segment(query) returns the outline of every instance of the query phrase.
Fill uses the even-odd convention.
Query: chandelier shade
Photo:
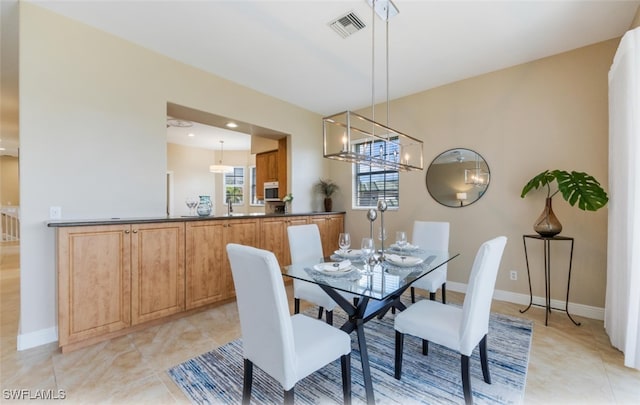
[[[370,119],[350,111],[345,111],[323,118],[323,156],[326,158],[376,167],[386,170],[407,171],[424,170],[423,155],[423,142],[417,139],[389,127],[389,38],[389,19],[398,14],[398,10],[391,0],[367,0],[372,9],[372,111]],[[386,89],[387,125],[382,124],[375,121],[375,44],[375,27],[376,13],[385,23],[387,40],[386,45]]]
[[[323,130],[324,146],[323,154],[325,158],[354,163],[365,164],[370,166],[388,170],[410,171],[423,169],[422,141],[388,127],[356,113],[349,111],[346,111],[323,118]]]
[[[209,167],[209,171],[213,173],[220,173],[224,174],[231,173],[233,172],[234,168],[233,166],[225,165],[223,163],[223,147],[224,141],[220,140],[221,147],[221,152],[220,159],[218,164],[210,165]]]

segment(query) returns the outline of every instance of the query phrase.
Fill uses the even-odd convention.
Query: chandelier
[[[481,168],[479,155],[476,152],[475,157],[475,167],[471,169],[465,169],[464,173],[465,177],[465,184],[470,184],[479,187],[486,186],[489,182],[489,173]]]
[[[345,111],[323,118],[323,156],[326,158],[378,167],[385,170],[396,170],[401,171],[420,170],[424,169],[423,158],[423,141],[388,127],[389,115],[389,19],[399,13],[398,9],[391,0],[367,0],[372,8],[372,118],[370,119],[351,111]],[[387,126],[375,121],[375,27],[376,13],[386,24],[386,92]]]
[[[233,166],[225,165],[223,163],[223,148],[224,140],[219,140],[220,144],[221,144],[220,148],[221,150],[220,159],[218,164],[210,165],[209,170],[210,172],[215,173],[230,173],[234,170]]]

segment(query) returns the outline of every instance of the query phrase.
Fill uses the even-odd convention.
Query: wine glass
[[[340,233],[339,235],[339,239],[338,243],[342,254],[344,255],[346,251],[350,246],[351,245],[350,234],[348,233]]]
[[[406,235],[406,232],[402,231],[397,231],[396,234],[396,245],[399,249],[402,255],[404,247],[406,247],[408,243]]]
[[[369,261],[370,261],[375,249],[373,239],[368,237],[364,237],[366,238],[362,238],[361,247],[362,256],[365,264],[365,274],[371,274],[370,266]]]
[[[189,210],[189,215],[191,216],[195,216],[196,214],[195,210],[199,202],[198,198],[192,197],[188,197],[185,202],[190,211]]]

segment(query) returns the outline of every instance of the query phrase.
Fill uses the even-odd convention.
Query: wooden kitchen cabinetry
[[[308,217],[303,216],[297,217],[269,218],[262,219],[262,227],[260,248],[266,250],[272,251],[275,255],[278,261],[281,266],[289,265],[291,262],[289,245],[288,240],[287,227],[294,225],[302,225],[308,223]]]
[[[229,263],[226,252],[226,244],[235,243],[257,247],[259,236],[259,221],[255,219],[238,219],[236,220],[201,221],[186,223],[186,309],[191,309],[234,297],[235,291]]]
[[[256,193],[258,199],[264,199],[264,183],[278,181],[278,150],[266,152],[256,154]]]
[[[334,251],[338,249],[338,239],[339,235],[344,229],[344,214],[328,214],[330,215],[309,216],[309,223],[315,223],[318,227],[320,232],[323,249],[323,253],[325,257],[330,256]]]
[[[72,350],[170,319],[188,311],[225,301],[236,296],[226,250],[227,243],[236,243],[274,251],[281,265],[291,262],[286,228],[292,225],[315,223],[319,226],[325,256],[330,255],[337,247],[338,234],[343,231],[344,214],[312,214],[279,216],[199,219],[190,220],[164,219],[126,222],[114,221],[78,221],[49,223],[57,232],[58,309],[59,345],[64,352]]]
[[[258,153],[256,155],[256,194],[258,199],[264,199],[264,183],[277,181],[279,184],[279,198],[282,199],[287,193],[287,142],[285,137],[278,141],[278,149],[273,151]]]
[[[185,224],[181,222],[168,222],[153,224],[136,224],[131,226],[131,249],[132,279],[131,302],[132,325],[164,317],[184,310],[184,273],[185,253],[184,240]]]
[[[184,307],[184,222],[167,223],[107,225],[58,228],[58,289],[59,343],[62,347],[123,329],[135,324],[182,311]]]

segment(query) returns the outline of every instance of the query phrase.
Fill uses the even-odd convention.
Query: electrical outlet
[[[50,206],[50,219],[54,220],[61,219],[62,217],[62,212],[61,207],[57,206]]]
[[[517,281],[517,270],[516,272],[515,270],[510,272],[510,279],[515,281],[516,279]]]

